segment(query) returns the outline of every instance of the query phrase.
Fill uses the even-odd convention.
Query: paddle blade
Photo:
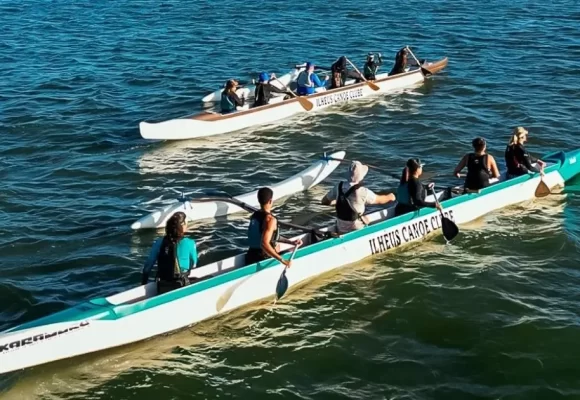
[[[434,74],[428,69],[424,67],[421,67],[421,70],[424,76],[430,76]]]
[[[285,267],[282,273],[276,286],[276,296],[277,300],[281,298],[286,292],[289,284],[286,275],[286,269]]]
[[[458,235],[459,231],[459,229],[455,223],[446,217],[442,217],[441,221],[443,234],[444,236],[447,241],[451,241]]]
[[[314,106],[312,102],[311,103],[308,99],[299,96],[298,98],[297,96],[298,101],[303,108],[307,111],[311,111],[313,107]]]
[[[373,90],[375,91],[379,91],[380,89],[380,87],[374,83],[369,81],[367,81],[368,86]]]
[[[551,192],[550,189],[547,185],[542,179],[535,190],[535,195],[538,199],[539,198],[545,197],[552,193]]]

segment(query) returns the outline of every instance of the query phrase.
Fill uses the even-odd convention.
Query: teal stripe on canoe
[[[20,330],[53,323],[87,319],[114,320],[164,304],[253,274],[260,271],[280,265],[277,261],[271,259],[256,264],[248,265],[189,286],[185,288],[154,297],[134,304],[114,306],[107,302],[105,298],[97,298],[73,308],[12,328],[10,331]],[[424,208],[416,212],[404,215],[346,234],[341,237],[326,240],[298,250],[293,258],[298,259],[309,255],[359,238],[420,217],[428,216],[438,212],[433,208]],[[580,162],[576,163],[576,157],[580,157],[580,149],[569,153],[558,152],[548,154],[542,158],[555,163],[546,169],[546,173],[558,170],[564,179],[568,180],[580,173]],[[520,177],[496,184],[482,190],[479,194],[473,193],[460,196],[445,201],[441,204],[446,208],[483,196],[491,194],[511,186],[519,184],[534,178],[534,175],[525,175]]]

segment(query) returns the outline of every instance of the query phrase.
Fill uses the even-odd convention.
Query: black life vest
[[[337,218],[343,221],[349,221],[353,222],[360,218],[360,216],[358,212],[352,208],[348,200],[348,197],[362,186],[361,184],[357,184],[350,187],[344,194],[342,189],[343,187],[343,182],[340,182],[338,186],[338,195],[337,200],[335,206]]]
[[[182,274],[177,259],[177,246],[179,242],[172,244],[166,235],[163,239],[160,250],[157,257],[157,278],[164,281],[174,281],[182,279]]]
[[[488,154],[481,155],[479,156],[474,153],[470,153],[468,156],[467,167],[467,174],[465,182],[465,187],[468,189],[477,190],[489,186],[489,179],[491,175],[491,172],[488,167]]]
[[[255,99],[254,106],[256,107],[266,105],[268,104],[271,98],[271,92],[269,86],[268,88],[269,83],[259,83],[256,85],[255,94]]]

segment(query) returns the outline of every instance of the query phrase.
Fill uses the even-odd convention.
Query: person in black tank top
[[[464,186],[466,191],[478,191],[490,185],[490,178],[499,178],[499,171],[496,162],[492,155],[486,153],[486,143],[484,139],[480,138],[476,138],[471,142],[475,152],[466,154],[455,168],[454,175],[459,178],[462,170],[467,166],[467,173]]]

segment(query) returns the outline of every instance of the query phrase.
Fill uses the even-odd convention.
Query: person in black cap
[[[421,208],[426,207],[436,208],[442,211],[442,206],[434,202],[426,202],[427,191],[420,179],[423,169],[423,165],[419,159],[415,158],[411,158],[407,162],[402,174],[397,192],[397,205],[395,209],[395,216],[403,215],[409,212],[413,212]],[[449,188],[439,200],[442,201],[451,197],[451,192]],[[432,190],[435,184],[431,183],[427,187]]]

